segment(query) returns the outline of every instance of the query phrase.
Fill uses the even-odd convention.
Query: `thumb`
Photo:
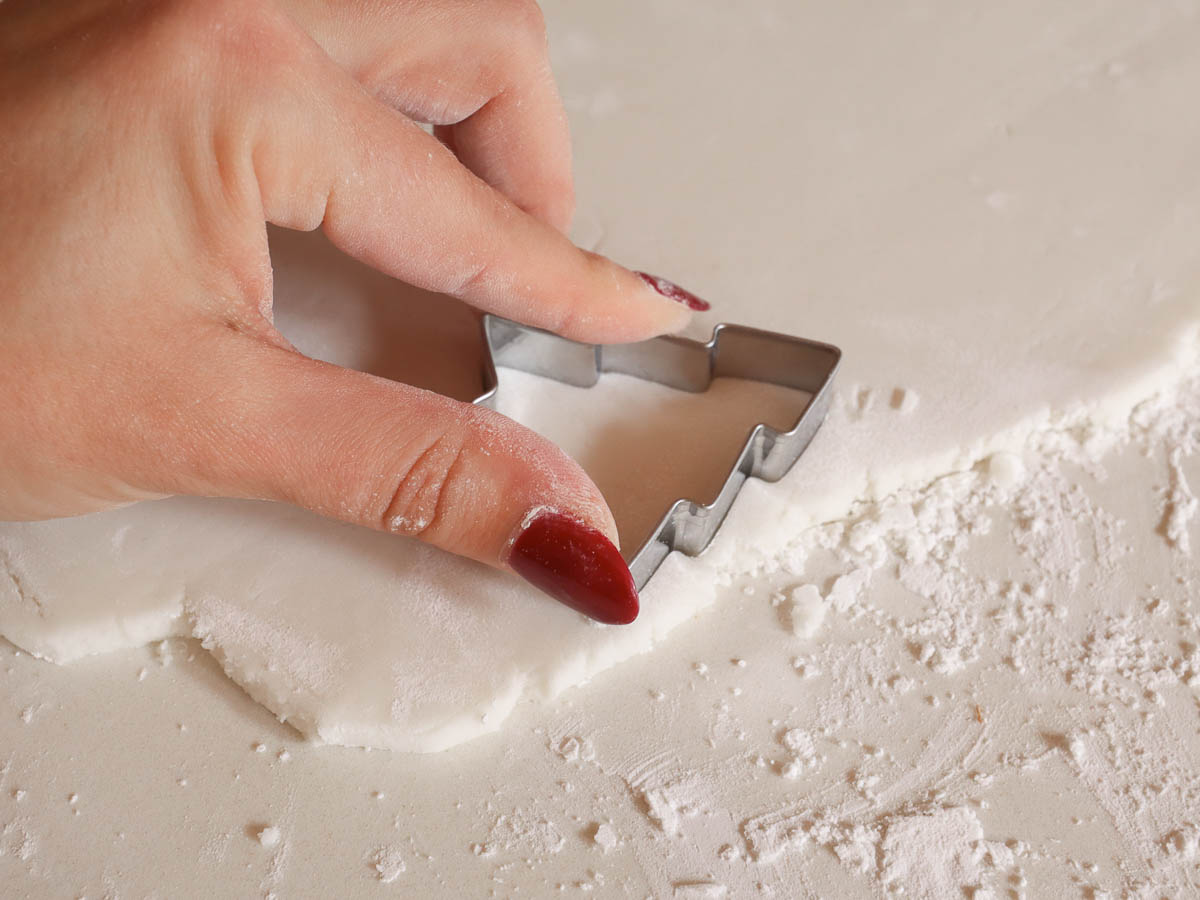
[[[167,491],[285,501],[340,520],[418,539],[440,548],[518,574],[559,601],[595,619],[612,624],[632,622],[639,610],[634,581],[616,546],[616,527],[600,492],[579,465],[553,443],[496,412],[406,385],[307,358],[290,350],[240,334],[219,355],[225,359],[219,370],[239,375],[190,406],[185,431],[192,436],[189,457],[185,484],[173,473]]]

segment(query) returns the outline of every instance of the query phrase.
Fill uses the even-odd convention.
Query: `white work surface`
[[[549,609],[555,639],[575,642],[541,672],[478,738],[435,754],[313,745],[244,693],[197,641],[177,638],[55,665],[0,642],[0,892],[6,897],[380,896],[943,897],[1183,896],[1200,891],[1200,670],[1194,483],[1200,480],[1200,384],[1194,381],[1200,297],[1200,15],[1197,3],[693,3],[546,3],[553,55],[576,138],[579,243],[680,281],[715,304],[693,333],[727,319],[840,343],[848,354],[829,421],[793,477],[778,486],[751,485],[708,562],[669,565],[647,592],[647,652]],[[280,326],[310,352],[470,396],[471,321],[458,305],[412,294],[339,260],[320,237],[275,234]],[[579,417],[663,459],[722,456],[747,424],[740,420],[690,438],[683,423],[620,419],[631,386],[602,382],[591,401],[509,374],[509,412],[566,441],[580,441]],[[9,597],[35,596],[53,619],[53,560],[86,560],[89,549],[61,539],[88,524],[0,530]],[[593,440],[583,442],[619,516],[642,494]],[[0,605],[17,635],[36,635],[40,610]],[[170,581],[143,561],[123,578]],[[11,577],[29,559],[36,577],[22,585]],[[457,645],[451,660],[470,666],[472,646]],[[479,644],[480,666],[505,653]],[[543,411],[569,408],[570,423]]]

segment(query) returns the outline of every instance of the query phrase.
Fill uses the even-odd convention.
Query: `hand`
[[[512,569],[571,605],[605,621],[630,621],[637,611],[636,593],[615,546],[615,525],[602,497],[583,471],[552,443],[493,412],[302,356],[272,326],[272,278],[264,221],[303,231],[320,227],[341,250],[401,280],[576,339],[601,342],[638,340],[685,325],[692,295],[575,248],[563,235],[573,207],[567,127],[549,69],[540,13],[530,0],[267,0],[5,0],[0,5],[0,223],[0,519],[68,516],[177,493],[282,500],[342,520],[413,537],[488,564]]]

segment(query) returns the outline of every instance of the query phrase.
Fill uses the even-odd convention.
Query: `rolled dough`
[[[843,515],[853,503],[971,465],[1052,421],[1124,419],[1134,404],[1196,363],[1200,294],[1200,119],[1193,107],[1200,84],[1200,22],[1194,2],[1114,3],[966,8],[953,4],[764,4],[749,22],[738,5],[711,5],[690,22],[673,4],[647,4],[648,26],[672,35],[668,63],[627,48],[622,18],[576,11],[556,44],[556,66],[570,81],[581,198],[580,239],[625,262],[677,279],[715,304],[694,326],[699,335],[721,319],[798,333],[840,344],[847,355],[829,422],[792,474],[777,486],[749,483],[715,545],[698,561],[671,557],[645,593],[641,619],[629,628],[598,628],[506,577],[421,546],[264,504],[174,499],[72,520],[0,526],[0,633],[30,652],[59,663],[172,635],[196,635],[252,697],[311,737],[331,743],[431,751],[497,728],[520,699],[543,700],[653,646],[712,601],[715,583],[756,566],[807,526]],[[337,259],[312,236],[275,235],[280,325],[309,353],[397,376],[441,365],[441,386],[464,397],[472,386],[454,361],[469,329],[456,305],[410,294]],[[600,439],[574,421],[588,406],[554,386],[508,374],[510,412],[553,431],[564,424],[589,453]],[[628,184],[658,184],[672,206],[625,196]],[[634,396],[635,388],[614,381],[601,408]],[[398,352],[397,333],[427,349],[425,361]],[[632,439],[595,457],[604,466],[640,445]],[[412,306],[447,314],[408,328]],[[737,111],[745,130],[714,121],[713,110]],[[638,404],[653,408],[665,399],[637,390]],[[736,391],[713,403],[744,406]],[[921,402],[893,404],[898,390]],[[632,156],[628,136],[644,136]]]

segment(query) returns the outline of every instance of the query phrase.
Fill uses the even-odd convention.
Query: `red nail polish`
[[[509,566],[524,579],[562,603],[596,620],[608,624],[628,624],[637,617],[639,609],[638,596],[631,573],[616,546],[599,531],[563,514],[547,510],[538,514],[524,528],[513,542],[508,559]]]
[[[695,311],[706,311],[710,309],[710,304],[684,288],[666,279],[643,272],[637,271],[636,274],[647,284],[660,294],[670,299],[680,303]]]

